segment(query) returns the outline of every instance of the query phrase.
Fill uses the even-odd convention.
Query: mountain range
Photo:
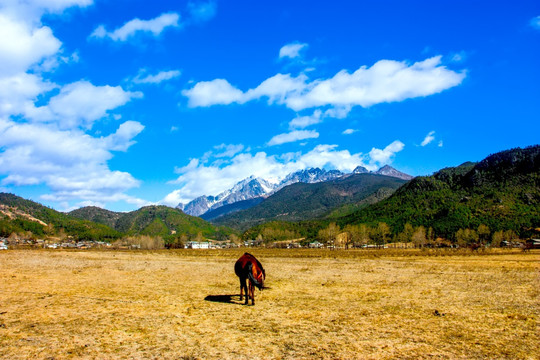
[[[490,232],[511,230],[523,238],[540,235],[540,144],[524,148],[516,148],[491,155],[479,162],[466,162],[459,166],[442,169],[430,176],[420,176],[408,181],[390,176],[370,173],[359,167],[351,174],[340,174],[317,169],[310,169],[287,177],[292,183],[269,195],[229,203],[206,214],[214,214],[213,223],[189,215],[178,209],[165,206],[149,206],[127,213],[119,213],[95,207],[85,207],[66,214],[12,194],[0,193],[0,236],[6,237],[14,233],[33,238],[72,236],[76,239],[112,241],[127,235],[141,235],[162,236],[167,243],[199,236],[221,240],[242,232],[245,239],[262,236],[266,241],[297,238],[317,239],[319,231],[333,222],[341,228],[362,224],[375,228],[382,222],[386,223],[394,236],[403,231],[407,222],[415,227],[423,226],[436,236],[452,240],[460,229],[477,229],[482,225],[488,226]],[[248,188],[254,191],[243,194],[270,193],[257,187],[263,183],[252,177],[234,189]],[[237,212],[227,214],[227,207],[234,207]],[[331,180],[314,182],[325,175]],[[390,167],[379,171],[394,174]],[[242,199],[237,193],[230,199]]]
[[[227,226],[244,231],[252,226],[271,221],[295,221],[326,218],[336,212],[341,216],[357,209],[377,202],[389,196],[407,181],[391,176],[365,173],[361,174],[348,174],[331,180],[311,183],[303,182],[296,182],[281,189],[252,207],[223,215],[210,220],[215,224]]]
[[[267,180],[252,176],[241,181],[236,184],[230,189],[223,192],[215,196],[202,196],[198,197],[186,204],[181,203],[176,206],[187,214],[194,216],[201,216],[207,219],[212,219],[228,213],[246,209],[259,203],[265,198],[277,192],[287,186],[298,183],[306,183],[310,184],[331,181],[342,177],[349,174],[336,170],[328,170],[317,168],[301,170],[290,174],[277,183],[273,183]],[[414,178],[387,165],[374,172],[370,172],[366,168],[359,166],[353,170],[352,174],[369,174],[383,175],[405,180],[409,180]],[[238,204],[237,206],[228,206],[228,205]]]

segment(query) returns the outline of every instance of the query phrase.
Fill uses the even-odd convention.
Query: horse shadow
[[[244,305],[245,298],[242,300],[240,300],[240,294],[226,294],[224,295],[209,295],[204,298],[205,301],[215,302],[220,303],[224,303],[240,305]],[[264,287],[264,289],[272,289],[269,287]]]
[[[206,301],[221,303],[226,303],[233,304],[242,305],[245,303],[244,302],[240,300],[240,295],[238,294],[229,294],[225,295],[209,295],[204,298],[205,302]]]

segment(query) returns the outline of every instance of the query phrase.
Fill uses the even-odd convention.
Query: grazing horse
[[[240,300],[242,301],[244,288],[246,293],[245,303],[247,306],[250,296],[252,301],[252,305],[254,305],[254,288],[256,285],[261,291],[264,287],[263,282],[265,278],[265,271],[260,262],[252,255],[248,253],[244,253],[237,261],[235,264],[235,272],[240,281]],[[249,290],[246,282],[249,278]]]

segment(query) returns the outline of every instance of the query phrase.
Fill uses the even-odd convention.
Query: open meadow
[[[8,250],[0,253],[0,359],[38,359],[88,358],[117,359],[287,359],[310,358],[337,359],[437,358],[468,359],[540,359],[540,253],[536,250],[527,253],[509,250],[474,253],[470,251],[371,250],[355,251],[251,249],[266,268],[268,289],[257,293],[255,306],[243,306],[239,300],[239,284],[233,270],[234,263],[244,250],[116,251],[76,251]]]

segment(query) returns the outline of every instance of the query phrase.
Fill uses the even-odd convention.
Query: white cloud
[[[107,163],[113,156],[111,152],[116,150],[125,151],[134,143],[133,139],[144,127],[136,122],[124,122],[115,133],[107,137],[95,138],[79,130],[65,130],[61,131],[44,124],[20,124],[10,120],[0,119],[0,146],[3,150],[0,154],[0,174],[6,175],[1,184],[14,186],[46,184],[53,192],[42,198],[47,200],[62,201],[81,199],[95,201],[112,201],[112,199],[121,199],[125,201],[136,201],[123,192],[139,186],[140,182],[127,172],[109,170]]]
[[[180,14],[172,12],[170,13],[165,13],[153,19],[147,20],[141,20],[137,18],[129,21],[119,28],[118,28],[113,31],[107,31],[104,25],[101,25],[96,28],[90,36],[90,38],[109,38],[114,41],[125,41],[139,33],[143,33],[150,34],[154,36],[159,36],[167,27],[179,27]]]
[[[275,155],[269,155],[264,152],[258,152],[254,155],[248,152],[237,153],[230,161],[224,163],[221,159],[212,163],[208,163],[197,159],[191,159],[188,165],[175,170],[180,176],[172,183],[180,185],[180,188],[175,190],[166,196],[161,202],[174,207],[179,203],[186,203],[201,195],[216,195],[230,188],[239,181],[251,176],[263,178],[276,183],[292,172],[313,167],[336,169],[345,172],[350,172],[360,165],[372,170],[376,170],[378,166],[390,163],[395,154],[405,146],[400,141],[395,141],[383,150],[373,149],[369,154],[351,153],[347,150],[339,150],[337,145],[318,145],[306,153],[298,152]]]
[[[319,138],[319,133],[315,131],[311,130],[296,130],[288,133],[285,133],[274,136],[268,143],[269,146],[279,145],[285,143],[294,142],[306,139]]]
[[[182,73],[178,70],[162,71],[154,75],[148,75],[144,76],[145,71],[141,70],[139,73],[132,81],[137,84],[158,84],[164,81],[170,80],[179,77]]]
[[[188,106],[193,107],[203,107],[215,105],[227,105],[236,102],[242,102],[243,92],[231,85],[227,80],[221,79],[216,79],[211,81],[198,83],[191,89],[182,91],[183,95],[189,98]]]
[[[291,43],[282,47],[279,52],[279,58],[288,58],[293,59],[299,57],[300,57],[300,51],[307,48],[309,44],[303,43]]]
[[[540,30],[540,16],[536,16],[530,20],[530,25],[534,28],[538,30]]]
[[[357,129],[347,129],[343,131],[342,134],[347,135],[353,134],[354,133],[358,131]]]
[[[296,77],[293,77],[289,74],[277,74],[265,80],[255,89],[251,89],[244,94],[242,98],[244,102],[264,97],[268,98],[269,103],[285,103],[289,97],[299,96],[300,93],[305,89],[307,85],[306,83],[308,79],[306,75],[302,74]]]
[[[134,98],[139,98],[143,96],[141,92],[133,92],[125,91],[119,86],[114,87],[106,85],[104,86],[96,86],[87,81],[79,81],[62,87],[59,94],[51,98],[48,105],[37,108],[32,112],[27,111],[26,115],[36,121],[52,121],[57,122],[61,128],[65,129],[82,126],[90,129],[95,121],[106,116],[109,111],[125,104]]]
[[[278,74],[264,81],[257,87],[244,92],[223,79],[197,83],[193,88],[183,91],[183,95],[189,98],[189,107],[208,106],[219,104],[244,103],[248,101],[264,97],[268,98],[269,103],[283,104],[292,109],[298,111],[309,108],[329,106],[342,109],[349,109],[353,106],[367,107],[380,103],[402,101],[406,99],[432,95],[460,84],[466,76],[465,71],[457,72],[448,69],[441,64],[441,56],[437,56],[412,64],[390,60],[380,60],[371,67],[362,66],[352,74],[344,69],[331,78],[309,81],[305,73],[293,78],[290,74]]]
[[[31,111],[35,111],[34,102],[39,95],[55,88],[55,85],[45,81],[37,75],[22,72],[18,74],[4,77],[0,76],[0,116],[17,115]]]
[[[322,111],[318,109],[316,110],[315,110],[313,114],[308,116],[298,116],[289,122],[289,127],[292,129],[302,129],[312,125],[317,124],[322,122]]]
[[[77,53],[67,57],[62,54],[62,44],[53,34],[52,29],[41,24],[41,16],[46,13],[59,13],[72,6],[87,6],[93,4],[93,0],[3,0],[0,4],[0,183],[5,190],[16,186],[44,184],[51,192],[41,198],[67,203],[72,201],[102,203],[112,201],[123,201],[134,204],[142,204],[147,202],[125,194],[130,189],[139,186],[140,182],[127,172],[109,169],[108,161],[113,157],[113,151],[126,151],[135,143],[134,139],[144,128],[140,123],[133,121],[124,122],[111,135],[96,138],[86,133],[82,127],[89,127],[97,120],[108,115],[109,111],[122,105],[134,98],[142,96],[140,92],[128,92],[117,86],[96,86],[87,81],[81,81],[66,85],[54,84],[44,79],[46,74],[62,64],[79,60]],[[53,90],[59,93],[50,98],[46,105],[36,106],[38,99],[43,103]]]
[[[298,116],[289,122],[289,129],[303,129],[307,127],[321,123],[327,118],[333,118],[342,119],[346,117],[352,108],[348,106],[346,107],[342,107],[330,108],[324,111],[317,109],[310,115]]]
[[[46,13],[50,13],[57,14],[61,13],[67,9],[73,7],[85,7],[93,4],[93,0],[2,0],[0,3],[0,11],[15,17],[22,19],[29,23],[39,23],[42,15]]]
[[[438,147],[443,147],[443,141],[441,140],[440,142],[439,140]]]
[[[215,1],[209,1],[207,2],[192,2],[188,3],[188,11],[191,17],[192,21],[197,22],[195,23],[203,22],[207,21],[211,19],[216,15],[217,11],[217,5]]]
[[[46,58],[55,55],[59,50],[61,46],[61,42],[52,34],[52,30],[46,26],[34,26],[21,19],[13,18],[4,13],[0,13],[0,76],[11,76],[25,72],[32,65],[40,62]]]
[[[145,128],[142,124],[136,121],[127,121],[120,125],[116,132],[104,138],[105,143],[110,150],[121,151],[126,151],[135,143],[132,139],[141,132]]]
[[[220,144],[222,145],[214,146],[214,150],[215,149],[221,152],[214,154],[213,152],[212,156],[216,158],[222,158],[226,157],[229,158],[243,151],[244,149],[244,145],[240,144],[230,144],[228,145],[224,144]]]
[[[395,156],[395,154],[403,150],[405,145],[400,141],[396,140],[387,146],[383,149],[372,148],[372,149],[369,153],[370,160],[370,164],[373,165],[377,164],[380,165],[390,164]]]
[[[421,145],[423,147],[429,144],[435,140],[434,133],[435,135],[435,131],[430,131],[426,136],[422,142]]]

